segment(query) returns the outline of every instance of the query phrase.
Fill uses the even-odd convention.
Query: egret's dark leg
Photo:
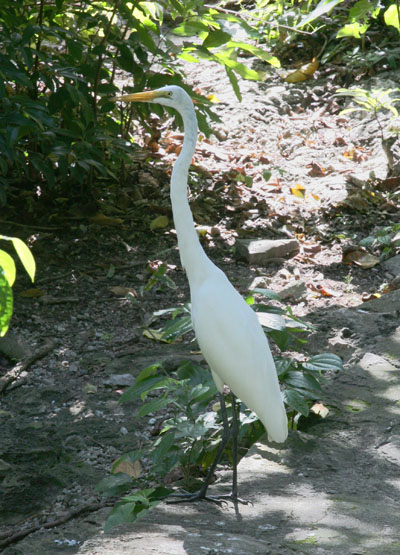
[[[238,488],[237,485],[237,476],[238,454],[238,436],[239,432],[238,417],[236,407],[236,399],[233,393],[231,391],[232,416],[232,427],[231,431],[232,437],[232,451],[233,465],[232,488],[232,498],[237,499]]]
[[[237,411],[237,405],[235,396],[231,390],[232,420],[231,434],[232,440],[232,457],[233,465],[232,488],[231,494],[223,495],[219,496],[219,499],[231,500],[237,505],[237,503],[248,504],[249,502],[238,497],[237,473],[238,459],[238,445],[239,427],[239,423],[238,410],[240,415],[240,406]]]
[[[219,447],[215,457],[209,469],[206,477],[200,490],[192,494],[187,492],[182,494],[176,493],[170,495],[167,502],[174,503],[184,502],[188,501],[205,500],[220,504],[222,496],[210,497],[206,495],[208,487],[210,484],[214,474],[217,465],[220,461],[224,450],[229,440],[230,432],[224,396],[224,393],[219,393],[223,423],[223,433]]]

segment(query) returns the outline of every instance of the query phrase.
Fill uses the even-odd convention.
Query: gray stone
[[[389,271],[396,276],[400,275],[400,254],[398,255],[393,257],[387,260],[383,263],[385,269]]]
[[[297,240],[293,239],[263,240],[254,240],[238,239],[236,242],[237,253],[239,257],[247,260],[251,264],[258,264],[262,265],[268,263],[271,259],[288,258],[295,256],[299,250],[299,244]]]
[[[369,301],[363,303],[357,306],[355,310],[362,310],[380,313],[390,312],[394,312],[400,309],[400,289],[383,295],[379,298]]]
[[[286,285],[282,290],[278,292],[282,300],[290,298],[298,300],[305,296],[307,292],[307,288],[305,282],[301,280],[293,280]]]
[[[119,386],[124,387],[133,385],[135,381],[134,377],[130,374],[115,374],[104,380],[104,385],[107,386],[113,387],[114,386]]]

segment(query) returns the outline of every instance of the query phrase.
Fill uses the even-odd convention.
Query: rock
[[[294,280],[290,282],[280,291],[278,293],[282,300],[286,299],[291,298],[295,300],[300,300],[307,292],[307,288],[305,282],[301,280]]]
[[[400,309],[400,289],[388,293],[384,295],[377,299],[372,300],[361,304],[356,307],[356,310],[362,310],[374,312],[394,312]]]
[[[390,271],[392,274],[396,275],[400,275],[400,254],[398,255],[393,257],[385,261],[383,264],[386,270]]]
[[[130,374],[115,374],[104,380],[104,385],[107,386],[112,387],[116,386],[121,387],[125,387],[133,385],[135,381],[134,377]]]
[[[328,340],[329,347],[329,351],[341,357],[345,362],[349,359],[355,350],[355,347],[350,343],[344,339],[338,336],[336,336]]]
[[[237,239],[236,244],[237,252],[239,257],[247,260],[249,264],[263,264],[268,263],[271,259],[291,257],[296,255],[299,250],[299,244],[297,240],[293,239],[263,240],[255,240]]]
[[[249,289],[251,291],[258,288],[267,289],[269,288],[270,280],[268,277],[264,276],[258,276],[254,278],[254,279],[251,283]]]

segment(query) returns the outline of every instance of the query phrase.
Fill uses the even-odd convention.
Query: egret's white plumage
[[[171,201],[181,260],[187,274],[191,292],[192,318],[194,330],[202,352],[211,369],[218,390],[222,393],[224,384],[252,410],[256,413],[265,426],[270,440],[284,442],[288,433],[287,418],[281,395],[275,366],[266,337],[254,312],[230,283],[226,276],[206,255],[199,241],[195,228],[187,197],[187,183],[188,171],[197,141],[197,120],[191,98],[182,88],[175,86],[168,86],[154,91],[122,96],[119,100],[152,102],[169,106],[177,110],[182,116],[185,133],[182,150],[173,168],[171,180]]]

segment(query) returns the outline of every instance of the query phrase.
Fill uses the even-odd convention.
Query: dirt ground
[[[210,141],[202,140],[194,160],[200,180],[192,186],[192,208],[197,222],[205,227],[204,248],[243,294],[256,278],[278,293],[295,282],[304,282],[305,290],[284,300],[299,315],[317,327],[306,347],[308,355],[329,351],[342,356],[346,372],[331,377],[323,401],[331,409],[327,418],[307,421],[300,431],[291,431],[287,442],[278,448],[265,442],[257,443],[240,463],[240,494],[252,504],[220,507],[205,503],[178,506],[160,505],[143,520],[105,535],[102,530],[109,508],[104,506],[94,487],[109,471],[111,462],[149,436],[149,426],[139,427],[132,409],[118,403],[121,392],[145,366],[160,360],[175,365],[191,355],[190,338],[178,345],[157,344],[143,336],[143,323],[157,309],[177,306],[190,299],[171,227],[148,231],[148,224],[164,210],[168,215],[168,187],[164,187],[145,203],[128,206],[121,226],[104,226],[82,217],[33,227],[2,223],[2,233],[31,239],[38,268],[36,287],[44,294],[40,297],[22,296],[30,286],[21,270],[15,289],[15,312],[0,367],[6,376],[14,364],[5,355],[36,358],[3,392],[0,401],[1,443],[0,447],[1,513],[0,548],[8,555],[38,555],[64,553],[117,554],[289,554],[293,553],[384,554],[400,553],[398,514],[400,495],[400,364],[399,289],[367,303],[362,301],[398,276],[400,264],[396,258],[370,268],[342,263],[343,248],[366,237],[379,227],[400,221],[392,200],[366,183],[372,172],[381,181],[387,175],[387,164],[378,136],[376,123],[366,118],[342,116],[333,93],[342,84],[327,67],[313,81],[296,85],[287,84],[272,70],[263,83],[242,82],[243,103],[238,103],[221,67],[204,64],[188,68],[187,82],[220,99],[214,108],[221,118]],[[298,238],[301,251],[294,257],[252,267],[235,256],[234,241],[244,237],[256,239]],[[168,262],[168,275],[177,285],[176,289],[161,288],[143,294],[138,307],[111,288],[122,287],[140,291],[149,278],[148,264],[157,260]],[[167,184],[163,159],[174,159],[164,144],[158,166],[152,174],[138,162],[134,173],[146,199],[158,176]],[[386,88],[398,83],[399,75],[391,71],[361,85]],[[215,491],[229,487],[230,473],[221,470]],[[229,172],[251,177],[251,187],[237,181]],[[166,146],[180,139],[168,135]]]

